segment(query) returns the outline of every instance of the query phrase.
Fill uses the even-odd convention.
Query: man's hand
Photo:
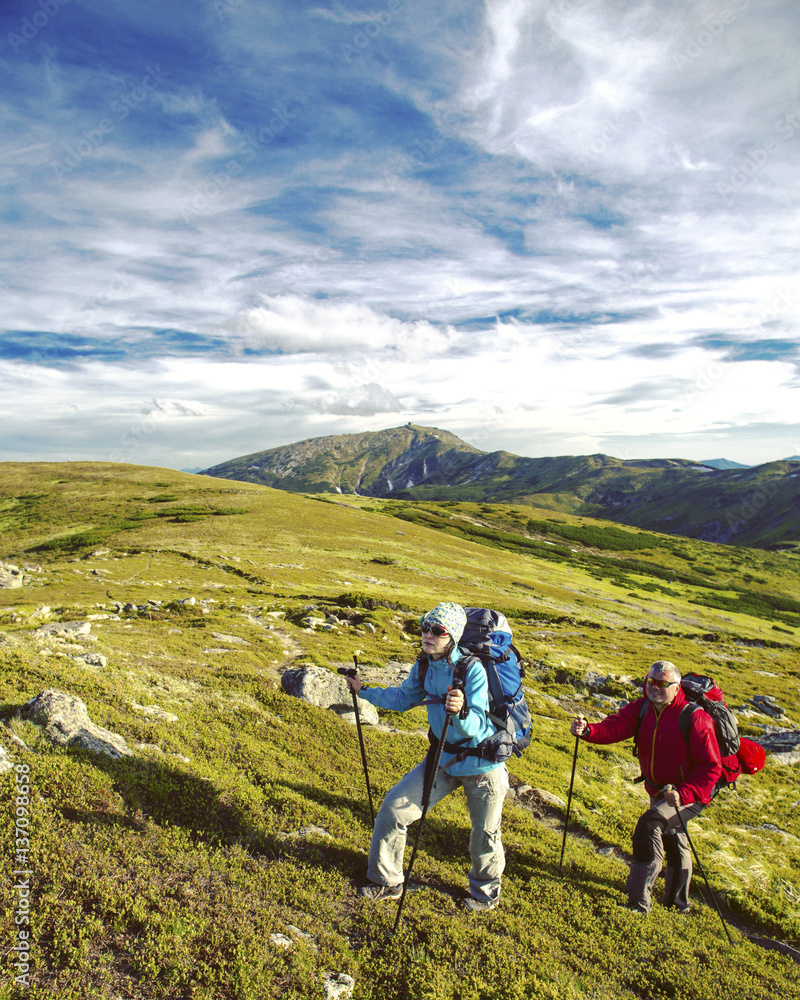
[[[352,691],[357,695],[363,685],[363,683],[359,677],[357,675],[353,676],[346,676],[347,683]]]
[[[573,736],[581,736],[588,728],[588,721],[583,717],[576,717],[571,724],[570,730]]]
[[[464,697],[463,690],[453,688],[448,685],[448,693],[445,700],[445,708],[448,713],[453,714],[458,714],[461,710],[464,704]]]
[[[669,785],[663,789],[663,800],[669,805],[675,808],[679,808],[682,804],[679,792],[673,787],[673,786]]]

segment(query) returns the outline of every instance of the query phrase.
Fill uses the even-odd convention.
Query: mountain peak
[[[523,504],[608,519],[646,529],[735,544],[786,544],[800,538],[792,513],[759,517],[751,508],[754,476],[769,485],[774,506],[791,513],[800,493],[800,479],[785,461],[753,468],[721,458],[702,463],[683,459],[619,459],[604,454],[534,458],[526,458],[504,451],[485,452],[445,430],[411,423],[379,431],[314,438],[234,459],[206,470],[207,475],[246,481],[293,492],[350,494],[403,500],[462,501]]]

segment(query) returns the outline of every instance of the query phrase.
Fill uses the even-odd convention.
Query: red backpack
[[[689,673],[681,678],[681,687],[688,701],[681,711],[678,722],[681,733],[688,746],[693,714],[697,711],[705,711],[714,720],[714,728],[722,760],[723,773],[717,784],[717,788],[733,786],[741,773],[754,774],[763,769],[766,759],[766,752],[757,742],[740,736],[735,716],[725,703],[723,692],[711,678],[694,673]],[[639,727],[649,704],[646,698],[639,713],[634,741],[634,753],[636,749]]]

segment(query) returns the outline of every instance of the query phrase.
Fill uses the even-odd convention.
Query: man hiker
[[[422,650],[411,672],[399,688],[363,687],[359,677],[347,677],[347,683],[359,697],[380,708],[402,712],[424,702],[432,735],[437,741],[443,731],[447,712],[452,714],[445,746],[473,747],[497,731],[488,718],[488,678],[480,662],[467,666],[463,692],[453,688],[454,669],[463,655],[458,647],[467,619],[463,606],[448,602],[439,604],[422,618]],[[439,769],[430,792],[429,809],[460,785],[465,791],[472,826],[469,847],[472,865],[469,877],[470,894],[461,904],[469,911],[491,910],[498,905],[505,861],[500,830],[502,809],[508,785],[507,766],[472,755],[463,756],[443,749]],[[372,900],[400,899],[403,887],[403,862],[408,826],[422,815],[426,762],[421,762],[386,794],[375,822],[370,849],[366,883],[358,894]]]
[[[571,730],[573,735],[595,744],[609,744],[629,739],[638,733],[638,755],[645,787],[650,797],[650,806],[639,819],[633,835],[633,858],[627,883],[628,901],[625,908],[638,913],[650,912],[653,887],[666,855],[664,904],[684,914],[690,910],[689,889],[692,872],[692,855],[683,825],[698,815],[711,800],[722,772],[721,758],[712,718],[704,711],[693,712],[688,742],[681,733],[678,720],[687,699],[680,685],[681,675],[673,663],[660,659],[650,667],[644,686],[645,697],[635,700],[601,722],[590,724],[580,717],[573,720]],[[644,705],[646,710],[640,720],[640,711]]]

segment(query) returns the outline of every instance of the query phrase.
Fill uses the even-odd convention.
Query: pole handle
[[[462,679],[458,677],[454,677],[451,686],[452,690],[460,690],[463,694],[464,688],[464,683]],[[462,719],[464,716],[465,709],[468,712],[466,701],[459,713],[451,712],[448,710],[447,714],[453,716],[451,715],[459,714]]]

